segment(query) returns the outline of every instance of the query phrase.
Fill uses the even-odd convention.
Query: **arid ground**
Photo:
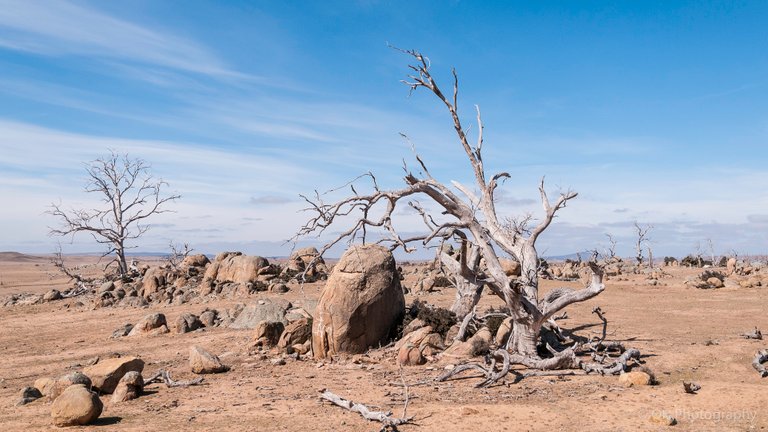
[[[116,405],[103,396],[104,410],[96,425],[75,429],[142,431],[158,430],[353,431],[377,431],[380,425],[318,399],[318,391],[326,388],[341,396],[401,415],[404,398],[403,380],[408,384],[408,415],[416,416],[415,425],[400,426],[401,431],[520,431],[751,430],[768,429],[768,378],[761,378],[750,364],[757,350],[765,348],[768,342],[745,339],[739,335],[756,327],[768,330],[768,297],[763,288],[697,289],[682,282],[701,270],[672,267],[658,285],[650,285],[643,275],[628,275],[625,280],[607,279],[605,292],[594,299],[568,308],[568,319],[558,321],[562,327],[587,337],[599,333],[602,324],[590,310],[599,304],[609,320],[608,338],[641,350],[646,366],[656,374],[659,385],[623,388],[615,376],[528,377],[514,384],[511,374],[505,384],[481,390],[473,387],[478,380],[469,378],[438,383],[430,381],[443,369],[435,364],[398,369],[394,350],[384,348],[330,362],[288,358],[283,366],[272,362],[279,354],[263,356],[253,349],[252,331],[217,328],[145,337],[111,339],[112,331],[127,322],[135,322],[150,312],[162,312],[171,324],[183,312],[199,313],[207,307],[224,308],[237,302],[250,303],[267,296],[283,297],[298,306],[319,298],[323,283],[293,285],[287,294],[263,293],[246,298],[144,308],[105,307],[94,310],[86,299],[74,298],[47,303],[0,308],[0,430],[51,430],[50,405],[44,398],[23,406],[16,406],[20,390],[42,377],[55,377],[77,369],[95,357],[107,358],[115,354],[140,356],[146,363],[145,376],[162,367],[170,371],[175,379],[193,378],[188,365],[189,346],[199,345],[218,355],[232,369],[226,373],[205,376],[204,385],[173,389],[161,384],[149,384],[143,397]],[[4,253],[0,262],[0,299],[17,292],[44,293],[53,287],[66,288],[68,284],[46,259]],[[454,297],[451,289],[419,296],[431,304],[448,306]],[[650,417],[663,411],[677,419],[676,426],[659,426]],[[684,393],[681,382],[690,379],[702,386],[697,395]],[[543,291],[562,285],[579,286],[579,282],[543,281]],[[95,258],[82,257],[68,261],[93,265]],[[480,304],[485,307],[501,302],[487,295]],[[409,304],[416,296],[408,293],[406,299]]]

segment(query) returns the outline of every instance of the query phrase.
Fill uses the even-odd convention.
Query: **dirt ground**
[[[593,300],[567,308],[569,318],[558,323],[586,337],[599,333],[600,323],[591,308],[600,305],[609,319],[608,338],[639,349],[647,366],[656,373],[660,385],[624,389],[613,376],[532,377],[486,389],[475,389],[476,378],[439,383],[431,382],[442,370],[435,364],[397,369],[394,351],[379,350],[330,362],[287,359],[286,365],[273,365],[274,353],[266,358],[252,353],[252,331],[214,328],[190,333],[111,339],[112,330],[128,322],[135,322],[150,312],[162,312],[171,324],[181,313],[199,313],[207,307],[220,308],[269,296],[283,297],[299,306],[319,297],[322,283],[294,287],[286,294],[262,294],[243,299],[143,308],[91,308],[89,302],[75,298],[37,305],[0,307],[0,430],[52,430],[49,401],[39,400],[24,406],[15,406],[21,389],[41,377],[54,377],[81,368],[89,359],[119,354],[139,356],[146,361],[145,377],[160,368],[168,369],[176,380],[194,378],[188,367],[189,346],[199,345],[218,355],[232,369],[227,373],[205,376],[205,385],[173,389],[159,384],[150,384],[144,397],[114,405],[107,396],[102,397],[105,407],[98,424],[82,428],[107,431],[207,430],[258,431],[375,431],[380,426],[318,399],[318,391],[325,388],[347,398],[401,415],[404,397],[402,380],[410,384],[408,414],[416,417],[415,425],[400,426],[400,431],[551,431],[758,430],[768,429],[768,378],[761,378],[751,366],[752,356],[768,342],[743,339],[740,334],[756,327],[768,330],[768,297],[762,288],[725,288],[705,291],[684,285],[684,278],[698,272],[690,269],[672,269],[672,276],[653,287],[641,276],[629,276],[627,281],[607,280],[605,292]],[[0,299],[17,292],[44,293],[53,287],[64,288],[68,285],[46,260],[10,254],[0,254]],[[418,297],[430,303],[448,306],[454,293],[447,290]],[[649,420],[654,413],[667,413],[677,419],[677,426],[659,426]],[[695,395],[683,393],[682,380],[694,380],[703,388]],[[77,258],[87,271],[97,271],[94,258]],[[543,281],[543,290],[580,283]],[[501,302],[489,297],[480,304],[484,307]],[[407,295],[408,304],[416,297]]]

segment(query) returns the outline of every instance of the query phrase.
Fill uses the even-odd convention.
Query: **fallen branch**
[[[359,403],[355,403],[349,400],[344,399],[337,395],[326,389],[320,390],[320,398],[328,401],[338,406],[350,411],[359,413],[364,418],[371,421],[376,421],[382,423],[382,431],[389,429],[393,430],[397,430],[397,426],[411,423],[414,417],[408,417],[402,418],[392,417],[392,412],[376,411],[372,411],[364,405]]]
[[[763,363],[768,362],[768,350],[762,350],[758,351],[752,363],[753,367],[759,372],[761,377],[765,377],[768,376],[768,371]]]
[[[596,372],[601,375],[616,375],[627,370],[627,363],[631,360],[639,361],[640,357],[640,353],[638,349],[630,348],[617,358],[613,364],[607,367],[597,363],[583,364],[582,367],[587,373]]]
[[[742,335],[745,339],[749,339],[762,340],[763,338],[761,331],[756,327],[755,328],[752,332],[742,334]]]
[[[172,379],[169,372],[163,369],[161,369],[154,374],[150,377],[144,380],[144,386],[155,382],[160,383],[165,383],[167,387],[187,387],[201,384],[205,378],[201,377],[192,380],[184,381],[176,381]]]

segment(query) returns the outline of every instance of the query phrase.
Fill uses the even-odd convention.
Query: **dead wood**
[[[764,363],[768,362],[768,350],[761,350],[756,353],[752,363],[753,367],[757,370],[761,377],[765,377],[768,376],[768,371],[765,366]]]
[[[383,424],[381,430],[397,430],[397,426],[412,423],[414,417],[392,417],[392,411],[373,411],[363,404],[350,401],[339,396],[326,389],[320,389],[320,399],[328,401],[347,410],[358,413],[364,418],[371,421],[376,421]],[[406,399],[406,407],[407,405],[407,397]]]
[[[192,380],[184,381],[176,381],[172,379],[169,372],[163,369],[161,369],[154,374],[150,377],[144,380],[144,384],[145,386],[152,383],[165,383],[167,387],[187,387],[201,384],[205,378],[201,377]]]
[[[745,333],[741,335],[746,339],[749,339],[762,340],[763,337],[761,332],[756,326],[755,329],[751,332]]]
[[[631,359],[639,363],[640,357],[640,353],[638,349],[631,348],[623,352],[610,366],[603,366],[602,364],[596,363],[583,364],[582,368],[589,373],[595,372],[601,375],[617,375],[629,369],[627,364]]]

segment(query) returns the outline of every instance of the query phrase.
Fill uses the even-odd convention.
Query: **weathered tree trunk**
[[[483,284],[473,284],[461,279],[457,279],[456,284],[457,291],[456,294],[456,298],[450,310],[456,314],[458,320],[460,321],[468,314],[473,311],[474,308],[479,301],[483,290]]]
[[[513,320],[513,324],[511,333],[507,343],[507,351],[525,356],[537,356],[537,349],[538,341],[541,329],[541,324],[534,322],[529,318],[517,320]]]

